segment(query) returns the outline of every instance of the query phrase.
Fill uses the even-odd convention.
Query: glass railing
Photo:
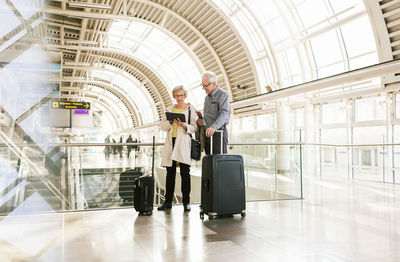
[[[315,152],[317,152],[315,160],[320,163],[318,175],[323,176],[334,176],[339,178],[342,177],[347,179],[364,180],[388,183],[400,183],[400,144],[393,143],[391,144],[370,144],[348,145],[317,144],[313,145],[309,144],[305,146],[312,146],[316,148]]]
[[[152,174],[152,160],[153,154],[152,143],[116,144],[55,144],[41,145],[25,143],[14,144],[3,136],[0,141],[1,180],[0,197],[0,214],[12,214],[84,210],[127,207],[133,206],[132,199],[125,200],[121,195],[133,194],[133,186],[121,189],[120,179],[121,173],[127,170],[137,170],[145,174]],[[239,154],[243,156],[245,169],[246,201],[258,200],[297,199],[302,197],[302,184],[301,160],[301,150],[299,144],[230,144],[228,154]],[[154,155],[155,198],[154,205],[162,204],[165,187],[166,170],[161,165],[161,157],[162,143],[156,143]],[[193,161],[191,169],[191,203],[200,203],[201,191],[201,161]],[[290,168],[283,172],[278,169],[276,155],[279,146],[291,147],[289,156]],[[178,167],[175,190],[174,203],[181,203],[181,182]],[[255,151],[264,151],[272,154],[270,160],[261,155],[255,160],[251,154]],[[137,145],[139,149],[130,151],[128,157],[128,146]],[[52,150],[42,150],[48,148]],[[121,194],[122,189],[125,194]]]
[[[132,207],[132,198],[126,200],[121,192],[133,196],[133,185],[121,189],[121,173],[127,170],[135,170],[147,174],[152,174],[152,160],[153,154],[152,143],[110,144],[99,143],[73,144],[31,144],[26,142],[15,144],[0,132],[0,211],[1,215],[101,209],[109,208]],[[259,143],[258,142],[229,143],[228,154],[241,154],[244,160],[246,195],[246,201],[303,199],[303,173],[312,176],[328,176],[343,177],[344,179],[367,180],[390,183],[400,183],[400,144],[343,145],[299,143],[275,143],[271,142]],[[166,170],[161,165],[162,143],[156,143],[154,153],[155,205],[162,204],[165,191]],[[191,168],[191,203],[200,203],[201,191],[200,181],[201,177],[201,161],[193,161]],[[174,203],[181,203],[181,182],[178,167],[175,190]],[[132,150],[132,145],[138,146],[137,150]]]
[[[273,200],[296,199],[302,198],[302,149],[300,143],[232,143],[230,146],[230,153],[243,155],[244,160],[246,188],[246,200]]]

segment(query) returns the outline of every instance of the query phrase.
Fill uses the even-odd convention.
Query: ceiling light
[[[64,62],[64,65],[67,66],[84,66],[88,67],[92,64],[89,63],[81,62]]]
[[[62,81],[66,82],[69,81],[86,81],[89,79],[82,77],[62,77],[61,80]]]
[[[70,44],[80,44],[93,45],[97,45],[98,43],[97,41],[93,41],[81,40],[65,40],[65,43]]]
[[[68,3],[70,7],[88,8],[93,8],[100,9],[111,10],[111,6],[110,5],[102,4],[93,3],[81,2],[70,2]]]

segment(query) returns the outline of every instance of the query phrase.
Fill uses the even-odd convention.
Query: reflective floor
[[[155,210],[151,217],[139,217],[132,208],[84,212],[10,216],[0,217],[0,261],[281,261],[392,261],[400,261],[400,185],[385,184],[373,182],[359,181],[355,184],[350,182],[328,178],[321,179],[313,177],[304,180],[305,200],[247,202],[247,216],[243,220],[238,214],[233,217],[202,221],[199,217],[199,206],[192,206],[191,213],[184,213],[182,206],[174,206],[170,212],[162,212]]]

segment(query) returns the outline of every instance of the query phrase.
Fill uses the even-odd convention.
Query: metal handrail
[[[15,143],[16,146],[21,147],[31,146],[34,147],[46,147],[44,146],[53,147],[57,147],[55,146],[62,147],[76,147],[95,146],[129,146],[133,145],[144,146],[151,146],[154,144],[150,143],[55,143],[39,144],[19,143]],[[1,143],[0,142],[0,147],[7,147],[7,144]],[[156,146],[164,145],[164,143],[155,143]]]
[[[288,146],[292,145],[299,146],[316,146],[337,147],[370,147],[379,146],[383,147],[388,146],[400,146],[400,143],[391,143],[369,144],[336,144],[316,143],[294,142],[249,142],[245,143],[227,143],[231,146],[244,145],[275,145]],[[17,143],[16,146],[21,147],[41,147],[45,146],[72,147],[86,147],[107,146],[129,146],[133,145],[144,146],[152,146],[152,143],[63,143],[35,144]],[[165,143],[155,143],[155,146],[163,146]],[[8,147],[7,144],[1,143],[0,147]]]
[[[261,142],[248,142],[246,143],[230,143],[227,145],[286,145],[307,146],[316,146],[337,147],[364,147],[383,146],[381,147],[390,146],[400,146],[400,143],[391,143],[371,144],[330,144],[314,143],[294,142],[267,142],[269,143]]]

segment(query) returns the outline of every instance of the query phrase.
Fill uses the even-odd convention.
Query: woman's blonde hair
[[[187,92],[183,86],[181,85],[177,86],[172,90],[172,94],[174,98],[175,97],[175,93],[177,93],[179,91],[184,91],[185,97],[187,97]]]

